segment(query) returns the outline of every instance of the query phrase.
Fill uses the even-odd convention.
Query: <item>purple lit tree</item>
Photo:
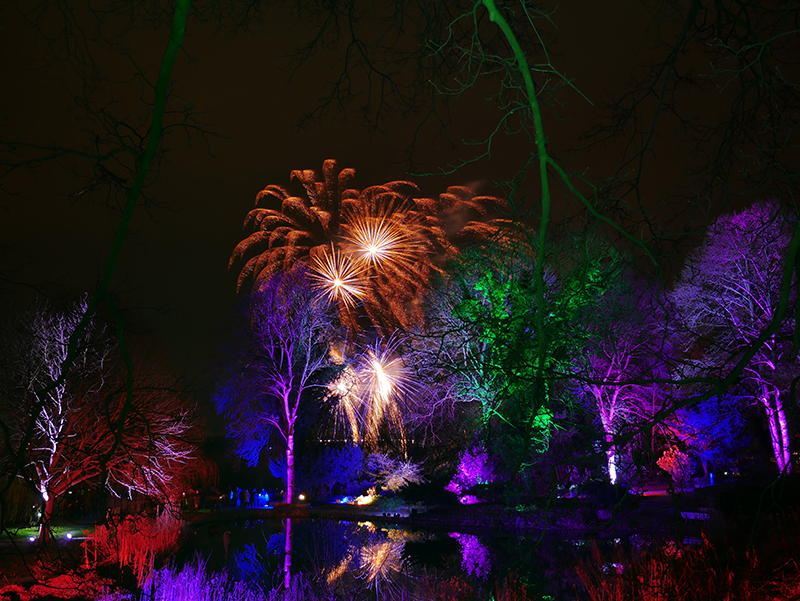
[[[689,369],[705,375],[724,377],[772,322],[778,308],[783,267],[796,220],[777,200],[757,202],[745,210],[721,216],[709,229],[703,242],[689,258],[672,295],[688,335],[687,352],[703,353],[690,363]],[[764,408],[774,455],[780,473],[791,472],[790,435],[786,414],[785,397],[791,377],[796,373],[798,361],[790,342],[794,324],[793,311],[788,311],[778,331],[774,333],[758,348],[742,374],[742,384]],[[796,281],[792,281],[790,304],[796,303]]]
[[[228,437],[233,440],[235,453],[252,465],[258,465],[263,450],[273,447],[273,434],[277,433],[285,452],[287,471],[285,502],[292,503],[295,480],[295,457],[297,426],[301,409],[316,388],[324,388],[324,382],[320,381],[321,371],[329,365],[329,343],[335,333],[330,308],[317,292],[308,283],[303,272],[287,274],[279,273],[271,278],[264,287],[249,298],[246,339],[241,346],[241,355],[231,363],[230,375],[217,390],[213,399],[218,412],[228,418]]]
[[[664,372],[667,343],[661,321],[657,317],[661,312],[652,291],[643,285],[627,285],[621,276],[618,285],[610,286],[590,308],[592,315],[586,319],[586,340],[581,353],[576,354],[576,375],[578,379],[577,391],[595,410],[603,433],[607,467],[610,483],[616,483],[619,470],[620,451],[617,447],[617,439],[624,426],[636,427],[652,418],[660,406],[663,393],[661,387],[653,383],[653,379]]]

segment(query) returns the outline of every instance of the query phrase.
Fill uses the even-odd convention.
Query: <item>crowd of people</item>
[[[255,488],[250,490],[237,487],[229,489],[228,502],[228,507],[265,507],[269,506],[271,495],[263,487],[260,492]]]
[[[196,511],[202,509],[210,509],[214,511],[224,508],[234,508],[241,507],[264,508],[270,506],[270,500],[276,498],[276,492],[268,492],[264,487],[260,491],[256,488],[229,487],[227,495],[214,487],[207,491],[201,489],[188,491],[183,493],[183,511]]]

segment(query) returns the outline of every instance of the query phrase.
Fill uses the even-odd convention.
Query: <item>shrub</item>
[[[395,493],[411,484],[419,484],[425,481],[420,466],[408,461],[394,460],[382,453],[374,453],[369,456],[367,464],[367,472],[374,477],[377,484],[383,489]]]
[[[450,483],[446,486],[446,490],[452,492],[460,497],[466,491],[479,484],[489,484],[495,480],[495,471],[493,463],[488,453],[482,445],[477,445],[461,453],[457,470]]]
[[[683,484],[691,476],[692,466],[691,458],[686,454],[681,451],[676,446],[672,446],[665,451],[662,457],[657,460],[657,466],[669,473],[674,483],[679,486]]]
[[[177,551],[182,541],[185,522],[167,508],[154,516],[142,515],[133,515],[111,521],[108,526],[97,526],[93,534],[88,537],[84,545],[88,552],[92,552],[95,558],[117,564],[120,568],[129,567],[140,587],[151,574],[157,561],[163,561]]]

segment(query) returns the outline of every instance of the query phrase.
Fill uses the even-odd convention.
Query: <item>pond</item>
[[[205,524],[194,530],[189,549],[205,557],[210,569],[220,572],[226,565],[235,578],[273,587],[284,585],[288,574],[302,573],[346,599],[384,599],[402,591],[414,598],[428,598],[433,594],[441,598],[485,599],[503,597],[524,599],[526,587],[529,598],[572,599],[582,587],[574,566],[589,555],[594,539],[576,538],[555,531],[537,532],[512,532],[499,530],[471,529],[467,532],[427,529],[370,521],[336,521],[320,519],[264,518]],[[654,542],[641,536],[634,535],[623,538],[600,539],[596,542],[604,552],[616,546],[629,550]],[[615,570],[621,567],[610,563],[602,569]]]

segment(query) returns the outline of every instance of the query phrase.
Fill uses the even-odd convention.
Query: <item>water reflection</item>
[[[216,528],[231,533],[228,537],[230,547],[228,567],[235,579],[268,587],[290,589],[298,575],[345,599],[371,598],[390,599],[399,591],[422,598],[488,598],[517,575],[528,587],[533,586],[539,594],[549,594],[558,599],[561,591],[570,590],[577,581],[574,566],[583,546],[578,542],[556,536],[537,546],[535,535],[528,538],[504,532],[434,532],[402,528],[389,524],[362,523],[295,519],[266,519],[253,523],[227,523]],[[197,534],[194,545],[209,559],[210,567],[220,571],[224,566],[219,534],[214,537],[208,526]]]
[[[288,590],[291,588],[291,577],[292,555],[292,545],[293,539],[292,522],[292,518],[286,518],[284,524],[285,536],[283,569],[284,581],[284,588]]]
[[[488,548],[483,544],[477,536],[471,534],[461,533],[450,533],[451,537],[458,541],[461,547],[462,558],[461,567],[464,572],[474,577],[481,579],[485,579],[491,570],[491,560]]]

